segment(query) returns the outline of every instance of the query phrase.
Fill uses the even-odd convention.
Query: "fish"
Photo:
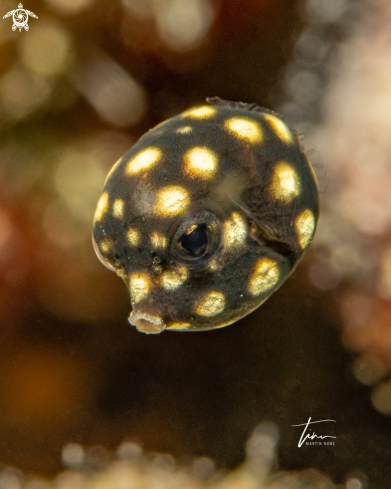
[[[96,254],[103,264],[123,279],[129,290],[132,310],[128,321],[141,332],[155,334],[166,331],[204,331],[225,327],[248,315],[266,301],[294,271],[313,239],[319,215],[319,196],[317,179],[298,136],[275,112],[250,103],[226,101],[217,97],[207,98],[207,104],[192,108],[159,124],[145,134],[117,161],[108,174],[93,218],[93,244]]]

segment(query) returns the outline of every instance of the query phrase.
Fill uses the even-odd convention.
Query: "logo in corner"
[[[19,3],[18,8],[9,12],[3,16],[3,19],[13,16],[13,23],[12,30],[14,31],[18,28],[21,33],[22,27],[27,31],[29,30],[28,21],[29,15],[34,18],[38,19],[38,16],[32,12],[28,10],[23,9],[22,3]]]
[[[308,421],[305,423],[294,425],[290,425],[294,427],[304,426],[304,428],[298,443],[299,449],[305,442],[305,445],[335,445],[335,441],[323,441],[327,438],[331,438],[335,439],[337,436],[327,435],[317,435],[314,430],[311,434],[312,426],[310,429],[309,426],[317,423],[332,422],[336,422],[335,420],[329,419],[322,420],[316,421],[311,421],[311,417],[309,417]]]

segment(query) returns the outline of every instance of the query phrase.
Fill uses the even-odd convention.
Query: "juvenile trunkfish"
[[[130,293],[132,310],[128,321],[143,333],[159,333],[164,330],[185,331],[211,330],[229,325],[250,313],[268,299],[292,273],[313,239],[319,214],[319,198],[316,178],[297,135],[275,113],[252,104],[229,102],[215,97],[206,100],[211,104],[190,109],[160,124],[141,137],[136,144],[121,157],[109,172],[95,213],[93,225],[93,244],[99,259],[125,281]]]

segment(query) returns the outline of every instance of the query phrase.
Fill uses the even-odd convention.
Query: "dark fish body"
[[[94,218],[93,238],[95,250],[103,263],[123,278],[130,291],[132,310],[129,321],[141,331],[148,333],[158,333],[165,329],[185,331],[208,330],[231,324],[260,306],[291,274],[313,238],[319,213],[318,190],[315,176],[297,137],[276,114],[253,105],[228,102],[217,98],[208,100],[212,104],[189,110],[158,125],[143,136],[114,166],[108,176]]]

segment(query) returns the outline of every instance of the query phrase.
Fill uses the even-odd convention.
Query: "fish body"
[[[278,289],[293,271],[313,239],[319,212],[318,188],[315,175],[297,136],[276,114],[252,104],[227,102],[217,98],[208,99],[210,104],[191,109],[160,124],[141,137],[137,143],[119,159],[109,173],[94,216],[93,231],[94,248],[103,263],[123,278],[130,292],[132,311],[128,321],[144,333],[159,333],[164,330],[189,331],[209,330],[226,326],[245,316],[259,306]]]

